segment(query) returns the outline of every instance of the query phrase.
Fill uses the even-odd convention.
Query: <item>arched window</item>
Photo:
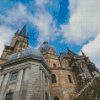
[[[71,77],[72,76],[68,75],[69,82],[72,83]]]
[[[54,100],[59,100],[59,97],[55,96],[57,97],[54,97]]]
[[[23,48],[25,48],[25,45],[23,45]]]
[[[56,64],[53,64],[53,67],[56,68]]]
[[[81,67],[82,73],[83,71],[86,76],[86,78],[91,78],[91,75],[88,69],[86,64],[85,63],[81,63]]]
[[[69,68],[69,65],[68,61],[65,61],[65,68]]]
[[[20,47],[22,47],[22,43],[21,42]]]
[[[56,75],[54,74],[51,75],[52,81],[52,83],[56,83]]]
[[[7,93],[5,99],[6,100],[12,100],[13,96],[13,92],[9,92],[11,93]]]

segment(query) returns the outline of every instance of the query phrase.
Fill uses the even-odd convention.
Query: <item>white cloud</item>
[[[35,0],[36,5],[38,6],[42,6],[48,3],[50,1],[48,0]]]
[[[9,28],[5,25],[13,25],[18,27],[16,28],[22,28],[23,24],[27,23],[31,23],[30,24],[34,26],[32,27],[36,27],[37,31],[39,32],[38,41],[39,42],[38,46],[44,42],[45,40],[49,41],[50,40],[54,41],[59,34],[60,33],[56,33],[54,32],[58,30],[57,29],[54,21],[53,20],[53,19],[49,12],[44,9],[46,8],[40,8],[42,9],[38,8],[37,7],[36,12],[33,16],[27,9],[27,7],[20,3],[18,4],[12,8],[7,10],[5,11],[7,12],[5,12],[7,16],[1,15],[0,13],[0,21],[4,28],[4,25],[6,30],[6,27]],[[6,44],[6,40],[12,39],[10,37],[6,37],[7,39],[4,38],[4,40],[2,44],[1,43],[0,45],[2,45],[1,48],[3,48],[3,45]],[[3,33],[7,34],[6,32]],[[12,29],[12,31],[11,34],[13,31]]]
[[[91,41],[87,44],[82,47],[82,51],[87,55],[85,56],[88,56],[91,61],[95,64],[97,68],[100,68],[100,32],[97,37],[96,37],[94,41]]]
[[[7,25],[16,25],[18,27],[22,27],[23,22],[24,23],[26,23],[30,20],[29,19],[31,20],[32,19],[32,15],[31,14],[27,9],[25,6],[20,3],[18,4],[14,7],[5,11],[5,12],[7,16],[7,17],[3,15],[0,14],[0,20],[1,24],[5,25],[9,24]]]
[[[0,29],[0,55],[1,55],[4,48],[5,43],[7,45],[9,45],[10,41],[11,42],[13,35],[15,32],[15,30],[13,30],[10,28],[5,26],[1,26]]]
[[[35,14],[34,17],[33,21],[33,25],[35,25],[39,33],[38,40],[39,43],[43,43],[45,40],[48,41],[51,39],[53,42],[58,34],[59,35],[60,34],[54,32],[58,30],[57,29],[54,21],[53,20],[53,19],[49,12],[48,12],[44,10],[45,11],[40,11],[40,12]]]
[[[70,12],[70,16],[69,23],[66,25],[61,25],[62,30],[61,28],[61,30],[62,34],[65,39],[64,41],[68,43],[72,42],[77,45],[81,45],[87,41],[88,40],[92,40],[97,36],[100,31],[100,27],[99,29],[100,23],[100,10],[99,12],[100,8],[100,1],[98,0],[76,0],[72,1],[74,0],[69,0],[70,4],[69,8]]]

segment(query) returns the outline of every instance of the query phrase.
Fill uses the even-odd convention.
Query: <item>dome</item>
[[[22,51],[20,51],[21,55],[20,57],[28,56],[29,55],[33,55],[38,57],[42,57],[44,59],[41,53],[38,49],[30,48],[27,49]],[[18,52],[16,53],[15,53],[9,56],[9,57],[6,62],[9,61],[13,60],[13,59],[17,58],[17,56]]]

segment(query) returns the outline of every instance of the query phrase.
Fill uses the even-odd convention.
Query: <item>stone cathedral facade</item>
[[[99,74],[99,72],[96,67],[83,52],[81,56],[77,54],[74,53],[68,49],[67,52],[61,52],[59,57],[57,54],[54,46],[49,45],[49,44],[46,40],[43,44],[39,49],[29,48],[28,47],[28,39],[29,37],[27,33],[26,35],[26,27],[25,25],[19,33],[19,30],[15,33],[11,43],[9,47],[6,45],[1,56],[0,61],[0,100],[74,100],[77,93],[79,93],[84,86],[94,78],[92,77],[94,77]],[[99,85],[100,87],[100,82],[99,78],[95,78],[97,79],[81,93],[79,97],[75,98],[78,100],[100,100],[100,91]]]

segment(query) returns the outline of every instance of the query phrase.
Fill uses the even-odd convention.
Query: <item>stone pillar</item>
[[[43,100],[43,74],[42,70],[40,70],[41,72],[41,100]]]
[[[11,74],[7,73],[4,79],[4,80],[1,90],[0,96],[0,100],[3,100],[5,93],[8,81],[9,77],[9,75]]]
[[[18,76],[18,80],[16,86],[16,90],[14,91],[20,91],[21,83],[22,80],[23,70],[20,70]]]
[[[1,75],[0,78],[0,86],[1,86],[3,81],[4,75]]]
[[[19,96],[20,92],[21,84],[23,74],[23,70],[20,70],[18,74],[18,76],[16,86],[14,94],[13,100],[19,100]]]
[[[44,72],[43,74],[43,94],[44,100],[45,100],[45,81]]]
[[[29,73],[30,69],[28,68],[26,68],[24,73],[21,87],[21,92],[19,100],[27,100],[26,96],[27,98],[27,91],[29,78]]]
[[[29,68],[26,68],[24,76],[24,81],[30,80],[29,79]]]

